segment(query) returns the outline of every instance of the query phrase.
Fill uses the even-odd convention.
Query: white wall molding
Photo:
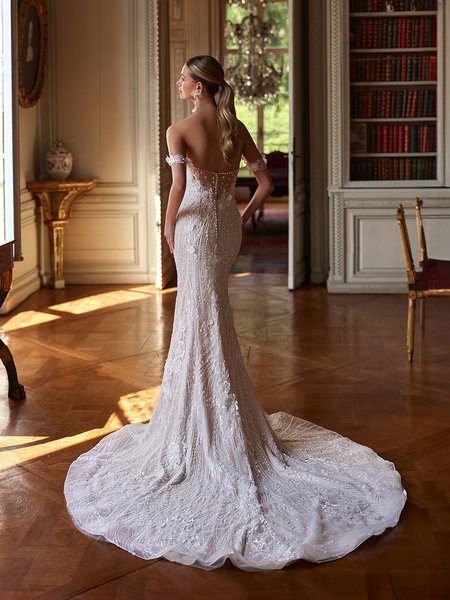
[[[405,265],[396,218],[397,203],[402,202],[406,208],[413,255],[418,257],[418,247],[415,220],[414,199],[416,194],[424,200],[423,215],[425,229],[430,257],[450,259],[450,252],[447,242],[450,237],[450,197],[449,190],[432,188],[428,190],[420,190],[402,189],[397,197],[392,197],[391,190],[388,198],[379,190],[339,190],[330,193],[330,209],[331,219],[330,236],[333,241],[332,250],[332,267],[327,284],[330,292],[364,293],[404,293],[406,289]]]
[[[87,210],[92,206],[98,208],[99,204],[106,208],[127,205],[139,205],[140,201],[140,196],[137,192],[136,194],[120,194],[115,195],[111,194],[103,194],[99,195],[95,194],[88,194],[77,199],[72,210],[72,214],[76,214],[80,209]]]
[[[12,286],[1,309],[0,314],[4,314],[10,311],[18,305],[41,286],[41,282],[39,266],[39,253],[38,255],[39,241],[40,213],[33,198],[26,188],[21,194],[21,218],[22,240],[22,253],[24,260],[14,262]]]
[[[342,185],[342,146],[343,142],[342,127],[343,126],[342,119],[343,103],[342,92],[342,35],[343,31],[342,27],[341,0],[329,0],[328,25],[328,32],[327,39],[329,40],[328,63],[328,74],[329,88],[328,92],[329,106],[329,166],[330,170],[329,175],[329,181],[331,185],[337,186]]]
[[[326,37],[322,34],[326,29],[326,10],[324,1],[309,2],[309,82],[310,116],[309,124],[310,154],[309,158],[310,170],[310,224],[311,228],[310,241],[311,252],[310,261],[310,279],[312,283],[323,283],[326,279],[329,267],[328,229],[329,225],[328,208],[328,197],[326,184],[327,174],[327,82],[326,68],[315,68],[319,65],[326,65],[327,52]]]

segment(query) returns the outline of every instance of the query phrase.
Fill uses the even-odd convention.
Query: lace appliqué
[[[174,155],[170,154],[166,156],[166,162],[171,166],[174,164],[184,164],[189,165],[191,160],[184,156],[176,154]]]
[[[254,173],[258,171],[266,170],[267,168],[267,161],[265,157],[261,155],[261,157],[256,160],[256,161],[249,163],[247,162],[245,167],[250,173]]]

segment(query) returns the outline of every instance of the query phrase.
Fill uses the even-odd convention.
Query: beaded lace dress
[[[320,562],[340,558],[370,537],[396,524],[407,497],[395,466],[363,446],[333,432],[283,412],[267,415],[258,403],[241,357],[226,286],[229,272],[241,245],[241,219],[233,196],[237,172],[215,173],[196,168],[188,158],[170,155],[167,162],[187,164],[186,191],[178,213],[175,234],[175,257],[178,275],[178,289],[172,337],[157,405],[149,424],[130,424],[111,434],[71,465],[64,485],[68,508],[75,525],[85,534],[108,541],[147,560],[158,557],[207,569],[221,567],[227,558],[244,570],[276,570],[298,559]],[[261,160],[248,166],[254,171],[266,167]]]

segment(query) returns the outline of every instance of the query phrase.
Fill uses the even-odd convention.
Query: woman
[[[157,406],[149,424],[129,425],[103,439],[96,447],[73,463],[64,486],[69,510],[77,527],[87,534],[109,541],[146,559],[159,557],[208,569],[220,567],[228,557],[236,566],[248,570],[278,569],[301,558],[316,562],[342,557],[370,536],[396,525],[406,497],[396,469],[369,449],[329,431],[284,413],[266,415],[256,400],[240,354],[227,292],[227,277],[241,245],[242,226],[272,191],[272,182],[263,160],[245,127],[236,120],[232,88],[225,82],[222,66],[210,55],[189,58],[178,81],[180,98],[194,102],[193,114],[168,128],[167,137],[173,176],[166,217],[165,234],[178,268],[178,290],[172,338]],[[241,217],[234,200],[234,186],[242,156],[260,184]]]

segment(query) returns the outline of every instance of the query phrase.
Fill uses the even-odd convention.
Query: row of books
[[[390,124],[378,124],[355,122],[351,122],[350,145],[351,154],[368,153],[424,153],[436,151],[436,123],[428,123]]]
[[[420,17],[388,18],[368,18],[364,19],[356,18],[351,18],[350,31],[350,44],[352,48],[364,49],[381,48],[412,48],[435,47],[437,42],[437,24],[436,17],[432,16],[426,17]]]
[[[396,11],[433,11],[437,10],[437,0],[350,0],[350,12],[373,12]]]
[[[384,181],[415,180],[425,180],[436,179],[436,157],[422,157],[414,158],[410,157],[398,158],[378,157],[372,158],[362,157],[360,158],[352,158],[350,166],[350,179],[353,181],[375,181],[380,180]]]
[[[371,55],[362,57],[358,55],[351,56],[350,61],[350,76],[351,82],[401,81],[435,81],[437,77],[437,58],[436,54],[428,54],[404,54],[392,56],[390,55]]]
[[[355,90],[351,91],[350,100],[350,110],[351,118],[407,118],[436,117],[436,89],[428,89],[416,90],[389,90],[367,91]]]

